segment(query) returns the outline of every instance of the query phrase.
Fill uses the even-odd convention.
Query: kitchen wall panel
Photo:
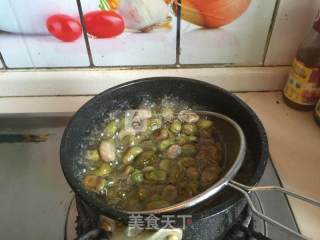
[[[181,33],[180,64],[187,64],[240,65],[256,66],[264,64],[268,66],[279,65],[290,65],[300,43],[309,29],[320,5],[320,0],[234,0],[245,4],[250,3],[247,9],[231,23],[216,28],[208,26],[213,16],[217,16],[217,12],[209,12],[211,4],[219,0],[185,0],[182,6],[184,15],[181,24]],[[64,1],[48,0],[2,0],[0,4],[0,50],[6,63],[9,68],[64,67],[85,67],[90,65],[87,50],[83,36],[73,42],[63,42],[48,34],[45,23],[49,15],[60,13],[70,15],[79,20],[77,0]],[[122,5],[115,5],[116,10],[123,16],[127,26],[124,32],[115,37],[100,39],[89,34],[88,37],[94,66],[132,66],[171,65],[176,63],[177,29],[177,17],[174,11],[175,7],[165,6],[166,0],[121,0]],[[114,5],[118,0],[80,0],[84,14],[101,9],[98,4],[108,1]],[[268,37],[273,15],[277,13],[269,44]],[[216,19],[220,20],[226,17],[226,13],[234,12],[234,9],[225,12]],[[154,14],[145,14],[152,8]],[[135,13],[135,17],[131,18],[126,15]],[[277,2],[279,2],[278,12],[275,8]],[[187,16],[188,9],[192,14]],[[209,15],[209,21],[204,16]],[[199,27],[192,22],[203,26]]]
[[[149,65],[166,65],[175,64],[176,60],[176,39],[177,31],[176,24],[177,20],[170,7],[162,0],[135,1],[129,0],[122,0],[119,5],[115,5],[115,9],[122,15],[126,25],[125,31],[115,37],[105,38],[99,38],[89,35],[89,39],[94,65],[99,66],[126,66]],[[84,14],[88,13],[91,11],[82,3]],[[102,3],[112,3],[112,0],[101,0]],[[99,10],[98,3],[95,10]],[[87,26],[89,33],[91,27]]]
[[[195,5],[182,5],[183,13],[185,16],[181,24],[181,55],[180,62],[183,64],[223,64],[249,65],[260,65],[263,63],[265,48],[272,19],[276,3],[276,0],[243,0],[237,1],[239,5],[230,5],[230,8],[225,8],[222,12],[223,7],[212,5],[215,1],[198,0],[200,1],[190,0],[189,2]],[[239,13],[244,12],[241,16],[235,19],[231,24],[224,25],[222,20],[228,18],[239,8]],[[205,27],[199,27],[189,22],[196,22]],[[218,10],[221,10],[221,13],[217,15]],[[221,26],[218,28],[214,27]]]
[[[281,0],[279,7],[277,16],[275,20],[274,27],[265,61],[265,65],[290,65],[300,44],[307,33],[310,29],[314,18],[320,6],[320,0]]]
[[[88,66],[89,62],[84,40],[81,36],[76,41],[67,43],[59,40],[48,33],[46,26],[46,19],[53,14],[68,14],[77,20],[79,16],[76,1],[35,0],[26,1],[22,0],[2,0],[0,4],[0,49],[8,67],[13,68],[42,67],[55,67]]]

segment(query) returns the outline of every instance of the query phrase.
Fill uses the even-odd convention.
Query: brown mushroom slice
[[[111,162],[115,160],[116,158],[116,149],[113,142],[114,141],[102,141],[100,145],[99,146],[99,152],[102,159],[103,160],[107,162]]]

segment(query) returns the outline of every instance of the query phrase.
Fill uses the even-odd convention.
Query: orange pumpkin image
[[[232,22],[242,15],[248,8],[252,0],[181,0],[181,7],[182,19],[189,22],[202,27],[209,28],[217,28],[223,26]],[[173,5],[174,10],[176,11],[178,2],[176,0]]]

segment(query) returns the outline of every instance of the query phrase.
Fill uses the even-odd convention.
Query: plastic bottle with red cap
[[[317,102],[320,97],[320,16],[314,23],[311,31],[300,47],[294,60],[292,66],[287,82],[283,90],[283,94],[285,102],[290,106],[298,110],[309,111],[313,110]]]

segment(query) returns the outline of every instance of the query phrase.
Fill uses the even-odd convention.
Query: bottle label
[[[290,100],[295,103],[306,106],[315,105],[320,96],[320,68],[309,68],[304,65],[300,60],[295,59],[293,63],[292,68],[289,75],[289,78],[283,91],[285,96]]]

